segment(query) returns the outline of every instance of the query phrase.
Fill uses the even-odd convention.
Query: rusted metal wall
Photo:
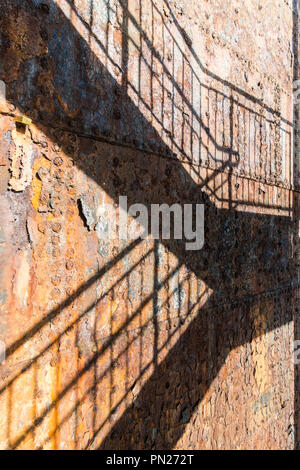
[[[297,280],[295,251],[298,196],[297,169],[293,160],[293,32],[296,28],[292,2],[281,0],[195,0],[191,1],[141,0],[2,0],[0,4],[0,79],[6,83],[6,101],[1,101],[0,154],[0,254],[1,258],[0,339],[6,344],[6,359],[0,366],[0,447],[4,449],[156,449],[293,448],[296,442],[294,365],[292,358]],[[103,236],[122,195],[128,197],[128,204],[201,203],[205,205],[205,247],[199,251],[186,251],[184,241],[143,239],[109,241]],[[32,119],[31,125],[15,124],[16,115]],[[111,212],[103,210],[104,204],[112,204]]]

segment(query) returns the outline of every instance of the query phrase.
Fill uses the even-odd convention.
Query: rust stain
[[[36,210],[34,211],[38,211],[41,193],[42,191],[42,181],[38,176],[38,172],[41,168],[45,168],[50,169],[50,162],[44,157],[40,158],[34,162],[32,169],[33,176],[32,187],[32,191],[33,195],[31,199],[32,206]]]
[[[56,93],[59,101],[66,115],[71,118],[75,118],[78,114],[80,110],[80,107],[79,107],[73,111],[70,111],[67,104],[65,102],[61,96],[58,90],[56,90]]]
[[[45,449],[292,449],[296,444],[296,399],[295,372],[290,352],[297,326],[294,316],[297,269],[296,257],[299,228],[293,222],[299,219],[299,186],[291,150],[293,138],[292,65],[290,50],[293,26],[293,14],[285,0],[272,5],[274,15],[269,15],[269,4],[254,0],[242,2],[192,2],[171,1],[168,8],[162,0],[128,0],[128,9],[118,0],[111,7],[109,20],[101,2],[69,2],[2,0],[0,7],[0,77],[6,83],[9,101],[1,108],[0,151],[0,339],[7,347],[7,359],[0,367],[0,448]],[[146,239],[106,239],[104,233],[114,216],[118,224],[120,195],[128,196],[128,207],[134,204],[205,204],[205,245],[201,251],[187,252],[181,240],[154,240],[151,232]],[[26,115],[34,124],[16,128],[14,117]]]

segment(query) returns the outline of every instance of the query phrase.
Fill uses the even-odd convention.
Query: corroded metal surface
[[[6,343],[6,360],[0,367],[0,448],[48,449],[290,448],[294,447],[294,367],[292,362],[294,294],[296,284],[294,224],[297,212],[299,188],[292,158],[292,43],[293,15],[288,1],[238,1],[188,2],[142,0],[78,1],[2,0],[0,7],[0,79],[6,83],[7,103],[1,103],[0,154],[0,253],[1,259],[0,316],[0,339]],[[128,197],[128,204],[205,203],[205,246],[200,252],[187,252],[181,240],[125,240],[104,239],[102,229],[114,215],[102,209],[108,203],[116,213],[121,195]],[[16,115],[31,119],[29,126],[15,122]]]

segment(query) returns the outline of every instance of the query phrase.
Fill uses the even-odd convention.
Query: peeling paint
[[[10,170],[11,176],[9,183],[9,187],[14,191],[19,192],[23,191],[30,185],[32,178],[32,170],[33,156],[32,149],[30,141],[26,135],[15,130],[12,132],[12,136],[15,148],[10,158],[11,162]]]

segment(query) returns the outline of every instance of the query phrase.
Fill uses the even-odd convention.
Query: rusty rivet
[[[57,246],[59,244],[60,240],[59,236],[54,235],[54,236],[51,237],[51,241],[54,246]]]
[[[56,222],[52,224],[52,230],[57,233],[60,232],[60,231],[62,227],[60,223]]]
[[[67,260],[66,264],[66,268],[67,270],[71,270],[74,266],[74,261],[70,259],[68,260]]]
[[[55,217],[59,217],[62,213],[62,211],[55,207],[52,212],[53,216]]]
[[[115,257],[118,255],[119,251],[117,247],[113,247],[112,251],[112,255]]]
[[[74,249],[72,248],[68,248],[66,252],[66,256],[68,257],[72,257],[74,254]]]
[[[53,257],[55,258],[61,255],[59,254],[61,253],[59,248],[54,248],[52,252]]]
[[[47,202],[47,198],[46,194],[42,194],[40,198],[40,202],[45,204]]]
[[[60,275],[56,275],[52,277],[51,280],[51,281],[54,286],[58,286],[61,282],[61,278]]]
[[[45,225],[41,224],[38,224],[38,231],[42,233],[43,234],[45,234],[46,229]]]
[[[37,174],[41,181],[42,180],[43,180],[47,174],[48,172],[48,170],[42,167],[42,168],[39,169],[37,173]]]
[[[61,183],[57,182],[56,182],[54,186],[54,190],[56,193],[60,193],[62,189]]]
[[[63,160],[62,158],[57,156],[53,161],[53,163],[57,166],[61,166],[63,164]]]
[[[66,212],[67,215],[71,217],[74,215],[74,210],[70,208],[68,208]]]
[[[64,174],[62,169],[59,169],[54,172],[54,177],[59,180],[63,178]]]
[[[73,289],[70,287],[66,289],[66,292],[68,296],[71,296],[73,293]]]
[[[50,294],[52,298],[56,298],[60,296],[61,292],[59,288],[55,287],[51,292],[51,294]]]
[[[55,367],[58,363],[58,357],[53,358],[50,362],[50,366],[52,367]]]

